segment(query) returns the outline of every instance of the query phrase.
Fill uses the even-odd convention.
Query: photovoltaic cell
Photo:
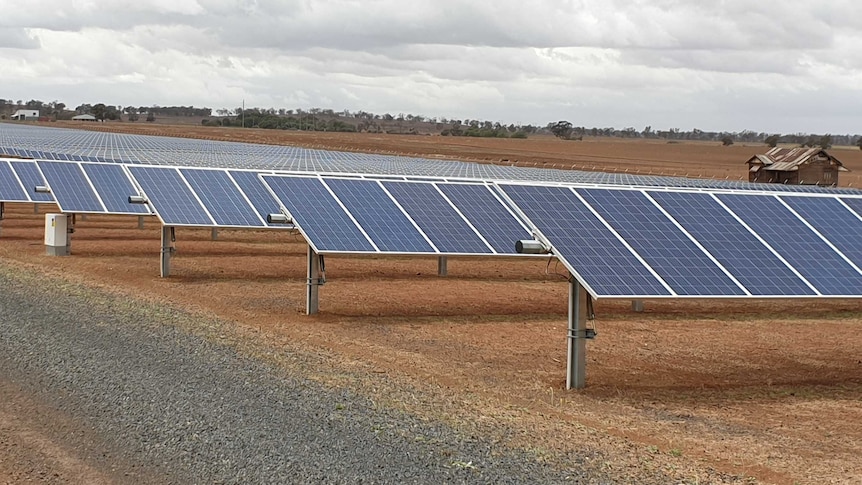
[[[121,165],[111,164],[82,163],[82,167],[92,183],[109,213],[120,214],[149,214],[148,208],[141,204],[130,204],[127,199],[132,195],[137,195],[138,191],[133,185],[124,171]]]
[[[231,176],[246,195],[265,223],[267,215],[280,212],[280,206],[270,193],[258,175],[258,172],[244,171],[230,171]]]
[[[63,212],[75,212],[84,213],[88,212],[103,213],[105,210],[95,193],[80,166],[76,163],[39,161],[38,164],[53,194],[58,205]]]
[[[744,291],[737,285],[682,232],[641,192],[632,190],[576,189],[584,198],[674,290],[678,295],[745,295]]]
[[[38,202],[54,202],[53,196],[48,193],[36,193],[34,187],[47,184],[33,161],[11,161],[10,164],[20,179],[31,201]]]
[[[517,219],[490,190],[489,186],[482,184],[455,184],[437,183],[440,189],[492,246],[500,254],[516,254],[515,247],[515,242],[524,239],[531,239],[532,236]]]
[[[728,212],[709,193],[688,193],[657,191],[648,193],[678,222],[754,295],[763,296],[789,296],[798,295],[811,296],[815,294],[797,275]]]
[[[377,181],[354,179],[338,179],[326,178],[326,183],[357,221],[381,251],[413,253],[429,253],[435,251],[383,189]]]
[[[541,233],[547,237],[556,251],[556,255],[570,266],[598,296],[614,297],[667,296],[672,295],[596,216],[582,203],[569,188],[560,187],[510,185],[501,185],[502,190],[512,199]]]
[[[428,237],[440,252],[466,254],[486,254],[493,252],[482,240],[470,226],[446,200],[440,194],[432,184],[419,183],[386,181],[382,183]]]
[[[722,194],[716,196],[759,235],[824,295],[862,295],[862,276],[784,206],[774,196],[765,196],[734,194]]]
[[[172,226],[181,225],[204,226],[210,226],[215,225],[197,200],[176,169],[132,166],[129,171],[139,184],[165,225]]]
[[[838,199],[818,197],[779,197],[822,235],[828,239],[833,245],[859,267],[862,267],[862,226],[862,220],[852,211],[847,209]]]
[[[263,175],[263,178],[293,218],[294,224],[300,229],[319,252],[375,252],[374,247],[317,178],[274,176]]]
[[[223,226],[263,227],[264,223],[258,216],[256,211],[245,198],[233,181],[224,170],[188,169],[182,169],[181,172],[205,206],[217,224]]]
[[[28,201],[27,195],[16,177],[8,162],[0,161],[0,201]]]

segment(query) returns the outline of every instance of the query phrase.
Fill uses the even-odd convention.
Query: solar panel
[[[433,185],[425,183],[384,181],[383,185],[430,239],[440,252],[467,254],[486,254],[493,252],[488,245],[442,195]]]
[[[100,197],[108,213],[117,214],[149,214],[148,208],[142,204],[130,204],[128,200],[129,196],[138,194],[137,190],[132,183],[121,165],[113,164],[82,163],[81,166]]]
[[[553,245],[554,253],[574,275],[579,275],[582,283],[594,296],[623,297],[669,296],[673,294],[662,283],[611,230],[606,227],[570,189],[560,187],[514,185],[500,185],[501,189],[514,201],[528,219]]]
[[[89,213],[104,213],[105,209],[78,163],[39,161],[38,165],[42,172],[61,211],[66,212]]]
[[[8,162],[4,161],[0,161],[0,201],[6,201],[10,202],[15,201],[20,201],[24,202],[28,201],[27,195]]]
[[[383,189],[379,182],[359,179],[338,179],[324,178],[326,184],[344,205],[381,251],[412,253],[433,253],[434,249],[413,224]]]
[[[693,193],[662,191],[651,191],[647,193],[654,199],[729,271],[741,282],[752,295],[769,296],[813,296],[815,292],[751,232],[741,224],[708,193]]]
[[[180,226],[184,225],[199,226],[211,226],[215,224],[175,168],[159,168],[136,166],[130,166],[129,170],[144,192],[164,224],[170,226]]]
[[[821,294],[834,296],[849,295],[862,295],[862,275],[780,202],[777,197],[740,194],[721,194],[717,197],[794,267],[807,280],[816,287]]]
[[[492,192],[490,186],[483,184],[455,184],[437,183],[438,187],[492,246],[496,252],[504,254],[516,254],[515,247],[515,241],[532,238],[531,234],[507,207]]]
[[[820,197],[779,197],[783,201],[802,217],[822,235],[828,239],[833,245],[859,267],[862,267],[862,221],[856,213],[850,210],[837,199]],[[858,204],[861,199],[850,199],[852,204]]]
[[[248,198],[258,213],[265,221],[268,214],[280,213],[280,208],[278,202],[272,195],[259,177],[259,173],[250,171],[230,171],[229,174]]]
[[[375,248],[350,217],[332,196],[319,178],[301,177],[269,176],[264,175],[263,178],[267,184],[292,217],[294,224],[305,236],[316,252],[376,252]]]
[[[10,165],[21,181],[30,200],[34,202],[54,202],[53,196],[49,193],[39,193],[35,192],[35,187],[47,185],[35,162],[29,161],[11,161]]]
[[[215,221],[217,225],[224,226],[253,227],[264,227],[263,221],[233,181],[224,170],[190,169],[181,169],[180,171],[191,186]]]
[[[598,189],[577,189],[578,193],[612,226],[678,295],[718,295],[741,296],[746,293],[681,231],[641,192],[628,190]]]

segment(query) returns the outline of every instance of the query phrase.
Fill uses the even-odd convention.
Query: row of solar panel
[[[0,146],[0,154],[12,155],[27,159],[48,160],[71,161],[102,162],[113,162],[114,160],[101,157],[80,155],[76,155],[38,150],[25,149],[12,147],[4,147]]]
[[[86,131],[8,124],[0,124],[0,152],[35,159],[147,164],[166,166],[194,166],[207,168],[250,169],[265,171],[299,171],[317,173],[337,173],[393,174],[401,176],[467,178],[489,181],[526,181],[654,187],[681,187],[742,190],[764,190],[762,185],[740,181],[695,179],[594,171],[542,169],[382,155],[317,150],[294,147]],[[854,189],[807,186],[787,186],[771,184],[767,190],[781,192],[846,193]]]
[[[317,252],[338,252],[359,253],[363,252],[473,254],[485,255],[498,254],[514,255],[516,241],[531,237],[525,226],[488,184],[476,184],[289,176],[263,175],[263,179],[287,211],[296,226]]]
[[[265,215],[284,209],[318,252],[369,252],[469,254],[514,254],[514,241],[532,237],[513,209],[553,246],[554,252],[595,296],[634,297],[709,296],[862,296],[862,199],[853,197],[718,193],[602,188],[573,188],[500,183],[500,194],[487,184],[272,175],[259,176],[257,172],[105,164],[101,163],[0,161],[0,200],[51,201],[53,195],[64,212],[148,213],[144,206],[129,204],[128,197],[142,190],[166,225],[265,227]],[[47,184],[52,195],[24,189]],[[502,194],[512,202],[512,209],[500,198]]]
[[[715,296],[735,297],[862,296],[862,199],[849,197],[691,192],[655,190],[570,188],[507,184],[499,187],[553,247],[554,252],[596,297],[640,297]]]
[[[219,169],[185,169],[122,165],[106,163],[83,163],[73,162],[0,160],[0,201],[56,202],[61,211],[69,213],[104,213],[141,215],[150,213],[148,205],[129,203],[129,196],[144,194],[165,225],[221,226],[226,227],[267,227],[266,215],[280,210],[277,203],[269,193],[256,172],[230,171]],[[47,186],[51,192],[36,192],[37,186]]]

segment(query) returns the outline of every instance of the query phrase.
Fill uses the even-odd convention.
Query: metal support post
[[[4,202],[0,202],[0,221],[2,221],[5,217],[5,204]],[[2,227],[0,227],[0,230],[2,230]]]
[[[72,234],[75,232],[76,214],[72,213],[68,218],[67,232],[66,243],[66,255],[71,254],[71,244]]]
[[[211,230],[211,239],[212,241],[216,241],[218,238],[218,228],[214,227]]]
[[[144,216],[138,216],[138,229],[143,229],[144,227]]]
[[[39,214],[39,204],[34,204],[34,214]]]
[[[309,245],[308,249],[307,274],[307,314],[310,315],[318,313],[319,303],[320,269],[320,256]]]
[[[644,311],[644,304],[642,300],[632,300],[632,311],[639,313]]]
[[[438,276],[446,276],[448,272],[447,263],[447,257],[445,256],[442,256],[438,257]]]
[[[162,226],[161,237],[161,259],[160,276],[164,278],[168,277],[170,273],[170,259],[175,252],[175,248],[174,244],[175,240],[175,232],[173,227],[169,226]]]
[[[568,339],[567,378],[566,389],[579,389],[585,387],[586,365],[586,339],[587,329],[586,324],[588,317],[588,305],[587,298],[591,298],[576,279],[571,278],[569,285]]]

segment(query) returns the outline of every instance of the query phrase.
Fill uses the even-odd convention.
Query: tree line
[[[641,138],[646,139],[713,141],[728,145],[738,142],[751,143],[763,143],[770,146],[781,144],[828,148],[834,145],[856,145],[862,149],[862,137],[857,134],[818,134],[798,133],[788,134],[757,132],[750,130],[735,132],[704,131],[696,128],[686,131],[675,128],[661,130],[648,126],[640,130],[630,127],[622,128],[577,126],[566,120],[549,123],[545,126],[526,125],[478,119],[460,119],[399,113],[376,114],[371,112],[314,108],[246,108],[222,109],[200,108],[192,106],[124,106],[101,103],[91,104],[85,103],[71,109],[59,101],[44,102],[39,100],[22,101],[0,98],[0,118],[5,119],[17,109],[39,110],[43,118],[58,120],[69,119],[80,114],[90,114],[100,121],[155,121],[157,117],[199,117],[205,126],[245,127],[288,130],[354,132],[401,134],[437,134],[445,136],[492,137],[501,138],[524,138],[536,134],[553,135],[564,140],[583,140],[585,136],[596,137]]]

